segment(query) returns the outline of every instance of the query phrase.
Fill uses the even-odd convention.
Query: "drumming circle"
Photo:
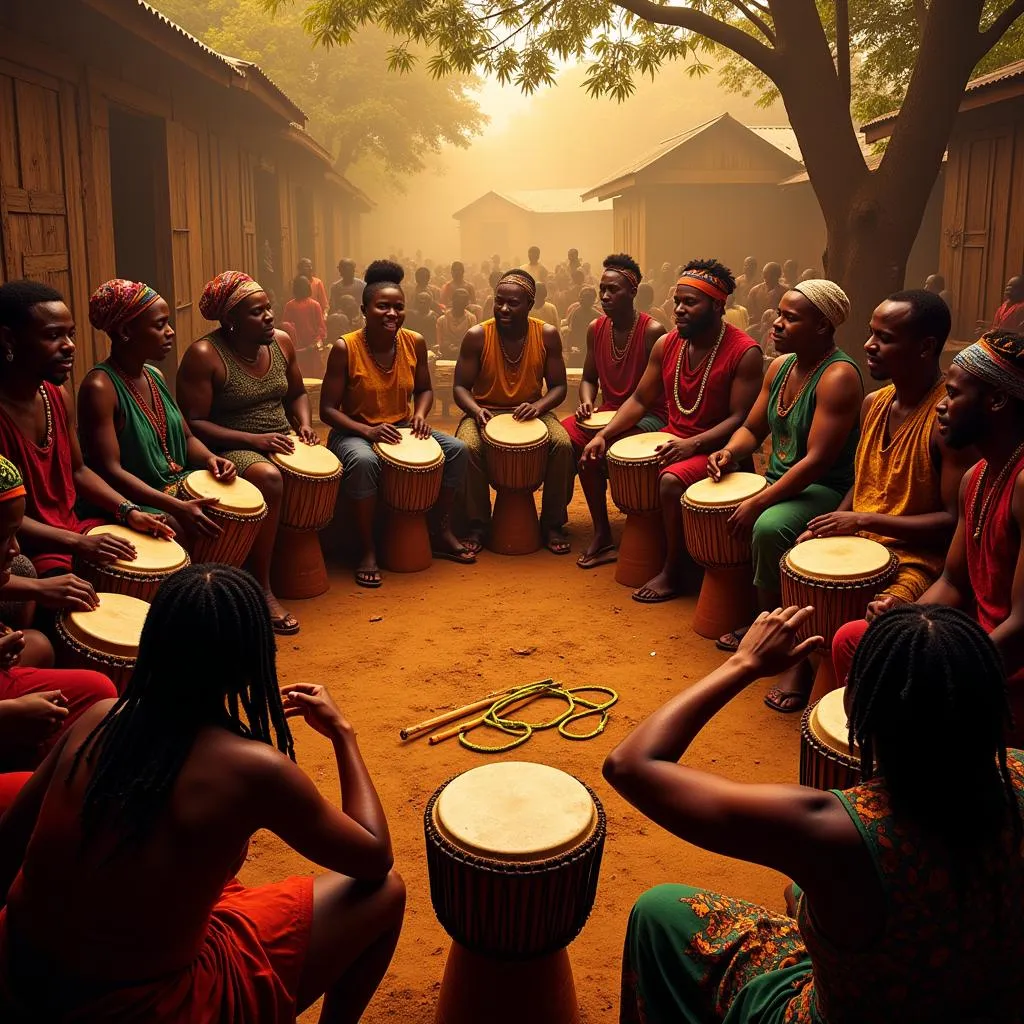
[[[230,483],[219,480],[207,470],[196,470],[183,480],[182,486],[191,497],[199,499],[218,499],[218,504],[209,508],[210,512],[225,512],[243,515],[258,513],[264,506],[264,499],[257,487],[248,481],[237,476]]]
[[[92,611],[75,611],[65,616],[66,627],[69,633],[92,650],[115,657],[132,658],[136,656],[144,624],[150,605],[146,602],[123,594],[105,593],[100,596],[100,604]]]
[[[502,414],[491,418],[484,427],[484,434],[487,439],[499,445],[512,446],[534,445],[548,437],[548,428],[541,419],[519,420],[508,414]]]
[[[323,445],[308,445],[296,439],[292,453],[272,453],[272,460],[280,466],[299,475],[317,478],[331,477],[341,471],[341,463],[329,448]]]
[[[414,436],[410,427],[398,428],[403,437],[399,443],[378,442],[377,446],[380,457],[401,465],[420,468],[432,466],[443,459],[443,452],[438,442],[431,436],[420,438]]]
[[[88,536],[108,535],[117,537],[131,543],[135,549],[138,556],[133,560],[118,559],[108,564],[118,569],[139,573],[170,573],[186,565],[189,559],[185,549],[175,541],[151,536],[117,524],[102,524],[87,531]]]
[[[798,545],[788,551],[785,558],[791,569],[812,580],[853,580],[874,575],[883,571],[891,563],[892,553],[883,545],[870,539],[855,537],[814,538]]]
[[[678,439],[675,435],[660,431],[654,431],[624,437],[616,441],[608,450],[608,458],[626,462],[632,462],[648,460],[656,458],[656,449],[664,444]]]
[[[477,767],[459,776],[443,789],[435,806],[435,819],[439,830],[452,844],[478,856],[505,861],[537,861],[557,856],[577,846],[593,831],[597,821],[595,804],[588,790],[572,776],[550,766],[527,762],[502,762]]]
[[[736,472],[724,475],[718,482],[708,478],[695,482],[686,491],[684,497],[687,502],[695,506],[714,508],[726,506],[736,506],[765,489],[769,484],[762,475],[746,472]]]
[[[815,738],[823,745],[839,754],[851,756],[859,760],[859,748],[855,743],[851,751],[849,744],[849,734],[847,714],[844,705],[846,687],[828,692],[810,710],[808,718],[808,727]]]
[[[583,430],[596,433],[608,426],[617,413],[617,410],[596,411],[589,417],[579,422],[579,425]]]

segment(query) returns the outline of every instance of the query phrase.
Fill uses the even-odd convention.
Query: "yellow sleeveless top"
[[[347,382],[342,401],[342,410],[352,418],[368,425],[403,422],[409,419],[412,399],[414,392],[416,363],[415,334],[403,328],[396,335],[394,362],[386,371],[375,361],[367,346],[363,329],[343,335],[347,351]]]
[[[483,322],[484,340],[479,373],[472,389],[473,398],[484,408],[514,408],[525,402],[533,402],[540,398],[543,392],[546,357],[543,335],[544,322],[531,317],[528,321],[527,335],[520,361],[513,366],[505,358],[499,340],[496,322],[493,318]]]
[[[940,511],[943,507],[940,472],[933,462],[930,449],[930,440],[938,403],[945,392],[945,379],[941,379],[886,443],[887,422],[895,395],[894,385],[879,389],[866,415],[856,454],[853,511],[896,516],[920,515]],[[905,600],[914,601],[937,578],[944,564],[945,550],[909,549],[905,542],[869,533],[863,534],[895,550],[900,559],[900,569],[896,582],[886,590]]]

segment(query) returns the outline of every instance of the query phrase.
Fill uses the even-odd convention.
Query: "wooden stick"
[[[485,697],[464,706],[445,712],[414,725],[401,729],[399,735],[403,741],[412,739],[436,727],[454,721],[474,712],[488,708],[499,699],[512,693],[520,687],[510,687],[503,690],[493,692]]]
[[[456,736],[463,731],[467,732],[477,728],[485,723],[486,715],[458,724],[428,737],[428,745],[435,745]],[[510,705],[505,711],[518,711],[525,707],[534,700],[551,695],[542,691],[528,695],[514,705]],[[488,707],[495,702],[491,701]]]

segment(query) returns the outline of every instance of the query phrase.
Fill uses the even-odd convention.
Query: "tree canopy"
[[[388,54],[394,42],[383,30],[369,27],[343,49],[327,49],[315,45],[303,28],[301,11],[283,7],[271,20],[261,0],[158,0],[160,11],[218,51],[256,63],[307,113],[310,133],[333,154],[340,172],[367,158],[392,174],[406,174],[422,170],[426,153],[439,152],[444,144],[465,147],[486,121],[471,93],[475,78],[469,72],[438,79],[421,68],[403,76],[389,73]]]

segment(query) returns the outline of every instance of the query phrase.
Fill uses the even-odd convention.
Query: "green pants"
[[[781,502],[765,510],[755,522],[752,538],[752,553],[754,572],[754,584],[757,588],[772,592],[780,591],[780,576],[779,563],[782,555],[792,547],[811,519],[835,510],[842,500],[844,494],[823,485],[812,484],[795,497]]]
[[[540,521],[543,531],[561,529],[568,521],[567,507],[572,496],[576,466],[576,460],[570,437],[552,411],[541,417],[549,432],[549,444],[547,466],[544,480]],[[483,441],[475,420],[465,416],[459,424],[455,436],[467,446],[469,459],[464,484],[464,503],[466,516],[471,527],[486,527],[491,517],[490,499]]]

